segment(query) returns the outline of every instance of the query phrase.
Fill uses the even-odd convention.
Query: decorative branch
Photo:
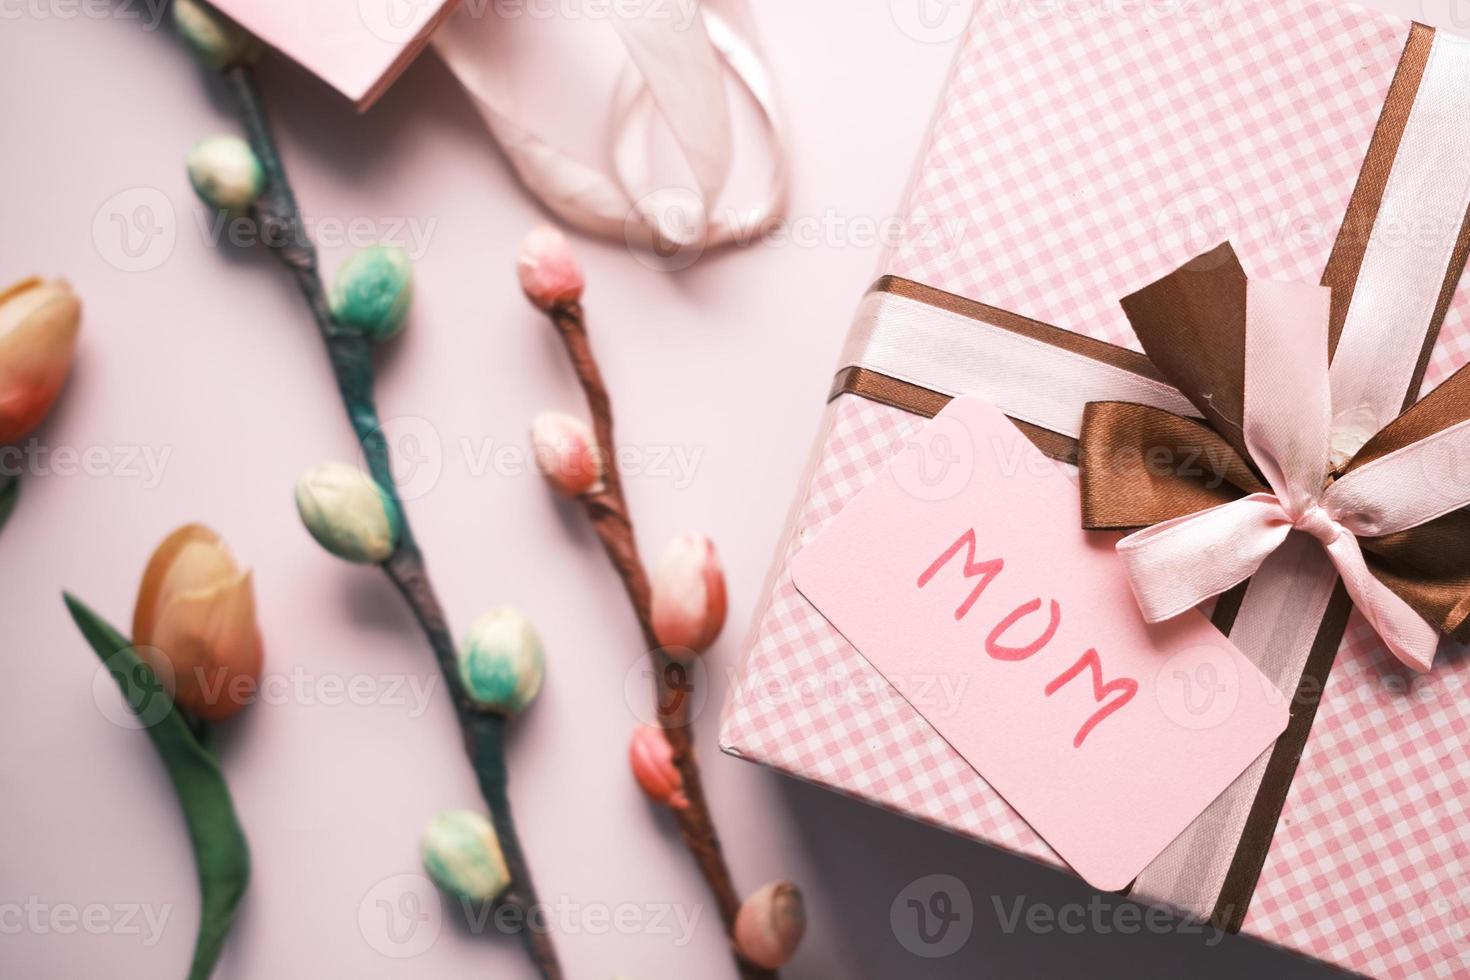
[[[622,582],[654,664],[653,693],[667,754],[637,733],[629,759],[644,790],[670,807],[684,843],[714,896],[740,975],[747,980],[770,980],[795,950],[805,926],[799,891],[787,882],[772,883],[742,905],[723,852],[705,793],[695,751],[685,660],[711,644],[724,620],[724,585],[707,542],[695,539],[708,550],[698,601],[674,601],[675,609],[666,618],[657,611],[653,586],[641,559],[618,467],[611,400],[592,349],[580,300],[583,283],[580,270],[563,237],[553,229],[537,229],[527,240],[520,267],[523,289],[556,328],[584,394],[593,421],[590,440],[579,420],[551,413],[539,417],[532,433],[542,470],[558,490],[581,501],[606,554]],[[680,638],[670,640],[671,628],[658,626],[667,618]]]
[[[460,679],[454,645],[423,558],[397,494],[387,442],[375,404],[372,342],[365,334],[341,327],[333,318],[319,276],[315,250],[308,237],[266,119],[251,66],[237,65],[224,72],[252,145],[266,174],[265,191],[253,207],[263,238],[294,277],[324,340],[347,415],[361,444],[374,482],[390,497],[402,521],[397,548],[382,568],[413,611],[433,651],[454,704],[464,739],[511,874],[511,886],[497,901],[518,909],[521,936],[527,952],[542,977],[552,980],[562,973],[548,932],[531,928],[531,910],[538,902],[531,873],[517,834],[507,792],[508,777],[505,748],[505,715],[485,710],[468,696]]]
[[[240,28],[201,4],[181,1],[175,4],[176,23],[207,63],[219,68],[237,109],[255,160],[242,162],[227,140],[205,141],[190,153],[190,172],[197,191],[209,202],[236,212],[248,211],[257,223],[261,239],[291,274],[309,308],[324,343],[347,416],[364,451],[371,477],[382,497],[383,539],[372,544],[387,545],[369,559],[380,566],[411,608],[432,649],[452,699],[466,749],[475,770],[511,880],[495,901],[517,909],[522,943],[541,978],[560,980],[562,973],[548,931],[531,927],[538,900],[527,860],[518,838],[508,798],[505,732],[509,712],[467,690],[447,623],[395,487],[388,447],[374,399],[373,342],[396,332],[404,310],[385,311],[376,326],[343,322],[323,288],[314,245],[309,238],[272,134],[251,63],[253,42],[238,39]],[[379,255],[373,261],[392,264],[393,258]],[[337,552],[355,561],[368,559]],[[380,268],[365,272],[381,276]]]
[[[724,856],[704,791],[694,749],[685,666],[665,652],[653,626],[651,585],[638,551],[633,525],[616,465],[606,465],[601,475],[603,487],[581,497],[594,529],[628,596],[646,645],[654,657],[654,694],[659,722],[673,751],[673,762],[680,775],[687,806],[672,809],[682,837],[716,899],[722,922],[731,936],[741,902]],[[590,346],[579,301],[556,306],[548,315],[560,334],[591,411],[595,440],[604,461],[616,458],[610,398]],[[742,977],[766,977],[774,975],[752,967],[741,959]]]

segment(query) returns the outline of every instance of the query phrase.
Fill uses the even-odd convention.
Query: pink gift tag
[[[457,7],[457,0],[216,0],[211,3],[271,46],[279,50],[350,98],[360,111],[371,105],[424,47],[434,29]]]
[[[1099,889],[1121,890],[1286,729],[1288,701],[1206,618],[1194,611],[1154,627],[1144,623],[1114,551],[1117,534],[1083,531],[1076,485],[991,405],[975,396],[955,399],[792,560],[795,586],[1084,879]]]

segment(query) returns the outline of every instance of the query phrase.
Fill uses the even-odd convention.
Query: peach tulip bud
[[[547,411],[539,414],[533,419],[530,432],[534,461],[539,471],[557,491],[568,497],[580,497],[600,487],[602,474],[600,454],[596,445],[595,437],[588,425],[580,419],[560,412]]]
[[[654,801],[681,810],[687,808],[689,803],[683,791],[683,779],[673,760],[673,750],[663,730],[655,726],[641,725],[634,732],[629,748],[629,763],[636,781],[646,794]]]
[[[737,951],[749,962],[769,970],[776,970],[788,962],[797,948],[804,933],[806,923],[803,899],[798,888],[788,881],[775,881],[765,885],[745,900],[737,914],[735,932]]]
[[[651,612],[654,631],[660,643],[676,656],[681,648],[701,654],[715,641],[723,627],[727,610],[727,601],[724,577],[713,542],[701,535],[686,534],[673,541],[660,558],[653,575]]]
[[[583,293],[585,282],[581,268],[568,242],[560,230],[550,225],[542,225],[532,230],[524,239],[517,266],[520,283],[528,299],[541,310],[548,311],[558,306],[577,302]]]
[[[29,435],[46,416],[64,384],[73,359],[80,322],[81,303],[66,282],[32,277],[17,283],[0,293],[0,445],[17,442]]]
[[[233,715],[253,698],[262,667],[262,641],[257,625],[251,573],[239,569],[216,532],[194,523],[174,531],[155,551],[142,578],[134,613],[133,640],[140,656],[151,666],[179,706],[206,720],[220,720]]]

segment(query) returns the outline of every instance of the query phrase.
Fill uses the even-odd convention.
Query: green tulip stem
[[[136,713],[168,773],[183,812],[195,860],[201,898],[199,927],[187,980],[207,980],[213,972],[249,882],[251,855],[216,755],[206,742],[207,724],[179,708],[128,640],[79,600],[67,593],[64,600],[75,623],[120,688],[130,709]]]
[[[18,500],[20,488],[20,476],[16,473],[0,473],[0,526],[2,528],[11,515]]]
[[[401,536],[395,552],[382,567],[411,609],[427,637],[453,701],[465,742],[511,874],[511,886],[497,903],[515,908],[521,939],[541,978],[560,980],[562,975],[549,932],[533,927],[538,901],[528,864],[515,830],[507,789],[508,776],[504,736],[507,718],[479,708],[467,695],[460,679],[453,640],[396,488],[388,446],[375,403],[372,341],[359,331],[342,326],[332,317],[321,281],[316,251],[306,232],[273,137],[251,65],[228,67],[222,74],[236,102],[251,145],[263,166],[267,184],[252,210],[260,228],[261,237],[291,273],[309,307],[328,352],[335,379],[350,422],[362,446],[372,476],[402,515]]]

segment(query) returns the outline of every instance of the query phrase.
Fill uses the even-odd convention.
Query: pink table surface
[[[355,458],[318,341],[291,286],[260,252],[212,246],[183,173],[182,154],[197,137],[235,128],[220,94],[200,87],[193,63],[143,3],[109,9],[44,0],[10,9],[0,40],[5,112],[0,280],[37,272],[68,276],[86,301],[83,349],[70,390],[41,433],[18,513],[0,535],[0,633],[6,677],[0,688],[0,970],[7,978],[182,975],[193,939],[198,900],[182,824],[164,776],[143,736],[109,720],[116,706],[59,601],[66,587],[126,627],[138,575],[156,541],[189,519],[213,524],[254,571],[274,693],[224,735],[224,764],[253,847],[256,873],[219,978],[531,976],[514,943],[474,934],[454,917],[388,920],[378,903],[409,913],[398,876],[417,874],[417,833],[438,808],[480,806],[442,691],[420,635],[382,577],[329,559],[298,526],[289,491],[298,472],[322,458]],[[736,877],[747,890],[775,876],[793,877],[807,892],[811,932],[786,977],[1165,975],[1328,975],[1326,971],[1237,939],[1221,943],[1171,927],[1140,931],[1077,881],[721,756],[715,749],[719,706],[816,424],[834,358],[912,164],[967,4],[929,4],[921,21],[914,0],[863,0],[842,5],[766,4],[757,12],[794,124],[793,233],[747,251],[719,253],[674,276],[645,267],[616,245],[581,241],[594,333],[620,412],[620,434],[646,465],[628,484],[647,551],[689,528],[718,541],[731,583],[731,625],[708,658],[709,700],[696,721],[707,778]],[[419,291],[409,332],[386,354],[379,382],[383,412],[424,457],[408,486],[411,514],[456,630],[489,604],[513,602],[539,623],[550,662],[547,688],[513,739],[513,799],[570,977],[703,978],[733,975],[711,905],[668,820],[651,811],[626,774],[625,739],[644,707],[642,684],[622,692],[642,649],[617,585],[580,517],[554,501],[523,463],[526,420],[543,406],[581,410],[577,391],[546,326],[521,300],[510,273],[520,235],[543,215],[518,187],[445,68],[426,56],[365,117],[292,65],[273,59],[263,71],[289,168],[332,270],[356,235],[396,238],[415,252]],[[931,874],[957,875],[972,900],[968,942],[945,959],[917,959],[909,925],[889,912]],[[518,76],[557,134],[592,153],[600,100],[534,90],[530,50]],[[1470,26],[1452,0],[1379,0],[1376,5],[1456,30]],[[579,22],[547,43],[613,45],[597,23]],[[601,93],[608,63],[566,71]],[[157,936],[128,908],[169,916]],[[676,454],[697,461],[687,478],[661,460]],[[143,452],[164,463],[157,479],[138,460]]]

